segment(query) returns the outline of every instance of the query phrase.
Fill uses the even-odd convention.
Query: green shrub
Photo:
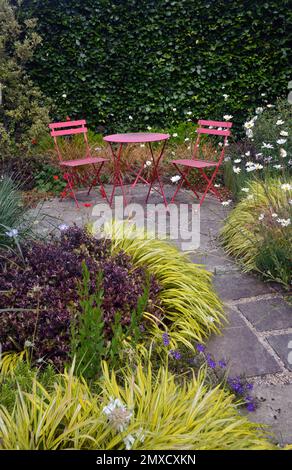
[[[224,170],[224,177],[226,186],[231,190],[236,198],[240,199],[244,194],[241,189],[246,186],[247,182],[254,179],[264,179],[278,176],[282,178],[289,177],[292,172],[292,106],[287,99],[277,100],[276,105],[265,105],[257,109],[255,115],[247,120],[245,124],[246,138],[238,142],[231,144],[226,151],[226,158]]]
[[[34,19],[26,19],[23,25],[19,23],[10,1],[0,0],[0,78],[2,102],[0,108],[0,150],[2,154],[21,153],[29,151],[33,149],[39,137],[45,132],[48,121],[48,110],[45,104],[44,96],[39,89],[28,76],[26,71],[27,63],[31,59],[36,48],[41,43],[41,38],[36,32],[36,23]]]
[[[292,232],[291,224],[292,216],[292,189],[291,180],[287,182],[278,178],[264,181],[254,181],[247,184],[248,194],[237,205],[230,214],[221,233],[222,242],[228,254],[232,255],[242,264],[244,271],[257,270],[267,278],[281,283],[288,288],[291,283],[291,254]]]
[[[28,214],[28,208],[25,208],[22,201],[21,192],[21,183],[16,183],[11,177],[1,176],[0,179],[0,248],[17,247],[20,249],[19,243],[23,240],[29,238],[34,238],[34,218]]]
[[[100,3],[89,0],[62,0],[53,3],[36,0],[25,0],[21,14],[38,17],[38,32],[44,38],[32,65],[32,75],[47,95],[52,97],[57,107],[56,118],[86,116],[91,126],[95,128],[118,131],[133,130],[144,130],[148,125],[167,128],[178,122],[184,121],[190,112],[195,121],[200,117],[221,118],[225,114],[232,114],[238,130],[247,115],[263,102],[260,95],[264,91],[269,102],[274,102],[277,96],[287,96],[287,85],[290,77],[291,50],[289,40],[289,28],[291,21],[291,11],[288,0],[229,2],[226,9],[226,0],[196,2],[188,0],[157,1],[151,0],[104,0]]]

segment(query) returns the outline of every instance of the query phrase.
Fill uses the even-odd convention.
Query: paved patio
[[[217,239],[219,230],[229,210],[211,196],[206,198],[200,212],[200,246],[191,253],[192,261],[203,265],[214,274],[214,286],[226,307],[226,312],[229,323],[223,330],[221,336],[211,337],[206,347],[217,359],[226,358],[231,375],[246,375],[254,384],[254,393],[258,397],[260,405],[258,409],[250,418],[271,425],[279,443],[292,443],[292,309],[286,300],[286,295],[278,286],[263,282],[253,275],[242,274],[233,260],[226,256]],[[57,198],[45,202],[35,210],[50,216],[47,221],[41,223],[41,229],[48,233],[55,230],[61,224],[71,225],[73,222],[80,226],[93,221],[92,212],[93,206],[103,201],[99,193],[93,193],[89,197],[84,193],[79,193],[79,200],[88,205],[76,209],[73,200],[67,199],[61,202]],[[137,185],[131,196],[130,202],[140,203],[145,207],[144,200],[148,189],[143,185]],[[176,203],[189,204],[189,211],[194,217],[193,197],[189,191],[180,191]],[[192,222],[191,217],[187,227],[181,229],[180,238],[174,242],[181,248],[182,238],[187,234]],[[153,191],[148,203],[161,203],[161,197]],[[174,187],[166,184],[165,189],[168,201],[173,193]],[[110,187],[106,186],[106,191],[110,192]],[[163,206],[158,210],[164,212]]]

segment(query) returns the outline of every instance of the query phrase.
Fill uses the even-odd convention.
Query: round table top
[[[119,143],[142,143],[159,141],[166,140],[170,138],[170,134],[154,133],[125,133],[123,134],[117,134],[109,135],[104,137],[104,140],[108,142]]]

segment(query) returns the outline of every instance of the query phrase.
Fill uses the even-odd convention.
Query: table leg
[[[112,143],[110,143],[110,146],[112,154],[114,167],[113,189],[111,195],[109,203],[111,207],[113,199],[116,189],[117,186],[121,186],[123,197],[124,206],[125,205],[127,205],[127,202],[125,193],[124,188],[121,171],[120,168],[120,163],[123,146],[123,144],[121,143],[118,150],[118,153],[115,153]]]
[[[146,203],[148,202],[149,196],[154,183],[157,180],[159,184],[160,189],[160,193],[163,197],[164,203],[167,208],[168,206],[167,201],[165,195],[163,187],[163,184],[160,178],[159,172],[158,170],[160,161],[163,155],[166,143],[166,141],[164,141],[161,151],[156,162],[154,156],[152,147],[150,142],[149,141],[149,146],[153,163],[153,169],[150,182],[148,193],[146,199]]]

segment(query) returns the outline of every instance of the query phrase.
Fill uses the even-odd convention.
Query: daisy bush
[[[233,192],[237,196],[242,196],[241,189],[245,186],[247,181],[256,178],[263,179],[270,176],[290,176],[292,167],[292,108],[287,99],[282,100],[278,100],[276,104],[265,103],[256,109],[254,115],[248,118],[243,126],[245,134],[245,138],[237,143],[231,145],[226,154],[225,179],[226,184]]]

